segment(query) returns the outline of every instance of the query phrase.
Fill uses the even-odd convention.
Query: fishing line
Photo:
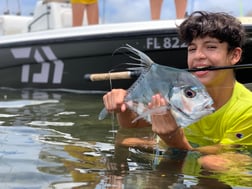
[[[163,151],[159,148],[160,138],[156,133],[153,133],[152,137],[150,137],[150,141],[151,140],[155,141],[155,145],[153,147],[153,156],[152,165],[154,169],[160,162],[160,152]],[[113,112],[111,114],[111,125],[112,135],[114,140],[114,144],[115,146],[116,138],[115,140],[116,136],[115,131],[116,114],[117,113]],[[109,77],[109,81],[110,87],[110,92],[113,88],[113,86],[111,77]],[[109,76],[112,72],[112,70],[111,70],[107,73],[109,73]],[[113,101],[113,98],[110,100]]]
[[[116,121],[115,116],[116,118],[115,114],[117,113],[113,112],[111,114],[111,128],[112,136],[114,140],[114,146],[115,144],[115,126],[116,122],[115,124]],[[109,77],[110,91],[113,89],[112,81],[111,77]],[[111,72],[112,71],[109,71],[109,75]],[[111,99],[112,101],[113,104],[113,98]]]
[[[153,157],[154,155],[153,164],[154,168],[158,165],[160,161],[159,162],[160,150],[159,146],[160,138],[155,132],[153,135],[153,140],[155,140],[156,144],[155,143],[155,148],[153,150]]]
[[[137,69],[139,73],[139,68],[141,69],[142,65],[138,63],[122,63],[120,64],[119,64],[115,66],[108,72],[109,74],[109,78],[110,92],[113,88],[112,79],[110,75],[112,72],[117,71],[121,69],[123,70],[127,69],[125,70],[131,70],[131,69],[135,71],[137,71]],[[112,135],[115,141],[115,130],[116,114],[117,113],[113,112],[111,114],[111,123]],[[125,49],[121,47],[114,50],[113,54],[112,52],[112,56],[113,56],[118,52],[123,49]],[[131,58],[135,60],[140,60],[136,58],[137,57],[130,56]],[[124,67],[124,69],[122,67],[126,65],[129,66],[136,66],[134,67]],[[128,57],[127,53],[126,52],[122,52],[123,54],[124,55]],[[113,97],[111,100],[113,104]]]

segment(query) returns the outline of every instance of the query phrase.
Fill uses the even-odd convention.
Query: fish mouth
[[[188,115],[190,114],[185,113],[181,108],[174,106],[173,107],[174,109],[179,112],[185,117],[191,120],[194,120]]]
[[[185,117],[188,119],[193,121],[194,119],[188,114],[184,112],[181,108],[174,106],[173,107],[176,111],[180,113]],[[215,112],[215,111],[214,107],[213,109],[211,105],[206,105],[204,106],[205,108],[206,109],[210,112]]]

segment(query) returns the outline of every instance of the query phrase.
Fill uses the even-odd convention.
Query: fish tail
[[[108,112],[106,108],[103,108],[99,114],[98,119],[99,120],[104,120],[105,118],[108,114]]]

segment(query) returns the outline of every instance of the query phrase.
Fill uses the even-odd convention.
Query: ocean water
[[[155,137],[148,128],[142,129],[120,130],[113,116],[101,121],[96,118],[103,107],[102,100],[102,94],[88,94],[57,91],[0,89],[0,188],[7,189],[32,189],[43,188],[47,189],[90,188],[99,189],[108,188],[115,189],[148,188],[152,189],[159,188],[179,189],[232,188],[252,188],[252,165],[250,164],[235,172],[223,173],[210,172],[202,169],[196,164],[199,154],[191,152],[188,153],[174,149],[163,150],[150,148],[147,144],[143,145],[123,145],[124,139],[143,139],[147,141]],[[251,156],[247,150],[240,152]]]

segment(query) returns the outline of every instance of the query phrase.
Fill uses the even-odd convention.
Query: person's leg
[[[152,20],[156,20],[160,19],[161,11],[163,0],[150,0],[150,6],[151,14],[151,18]]]
[[[175,5],[176,9],[176,18],[180,19],[185,17],[186,10],[187,4],[187,0],[174,0]]]
[[[98,3],[95,3],[87,5],[87,17],[88,23],[89,25],[98,24],[99,22],[99,14]]]
[[[80,3],[72,3],[72,26],[81,26],[83,24],[84,8],[85,5],[84,5]]]

